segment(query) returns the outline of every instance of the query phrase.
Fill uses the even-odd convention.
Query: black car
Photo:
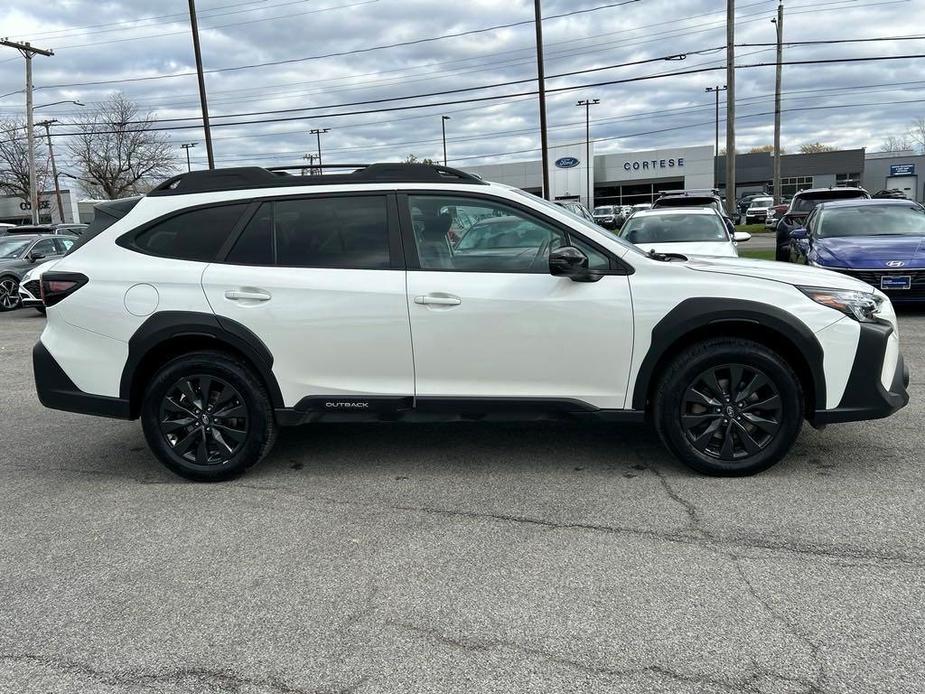
[[[717,190],[677,190],[675,191],[663,191],[653,203],[653,209],[684,207],[710,207],[714,209],[727,221],[727,225],[735,226],[737,220],[730,217],[725,209],[724,202]]]
[[[870,195],[865,189],[853,187],[834,187],[809,189],[797,192],[792,199],[789,207],[776,225],[776,260],[785,262],[790,260],[790,244],[792,231],[803,226],[809,214],[818,204],[828,201],[847,199],[870,199]]]

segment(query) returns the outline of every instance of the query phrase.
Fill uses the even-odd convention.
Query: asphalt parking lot
[[[557,424],[319,425],[284,431],[270,458],[239,481],[217,485],[190,484],[165,471],[148,452],[138,424],[44,411],[33,392],[30,352],[45,320],[29,310],[0,315],[0,495],[0,692],[152,692],[266,694],[328,692],[919,692],[925,688],[925,429],[925,312],[902,313],[901,334],[912,377],[910,406],[890,419],[815,431],[807,427],[789,458],[768,472],[749,479],[713,479],[692,474],[665,453],[654,434],[643,428]]]

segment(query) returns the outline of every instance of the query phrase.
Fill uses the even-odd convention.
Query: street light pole
[[[586,113],[586,152],[587,196],[586,200],[588,209],[593,211],[594,205],[594,192],[592,186],[592,177],[593,163],[590,152],[590,120],[589,113],[591,105],[596,105],[600,103],[599,99],[591,100],[578,100],[577,106],[584,106]]]
[[[311,129],[309,134],[315,134],[317,138],[317,154],[319,174],[323,174],[322,161],[321,139],[320,136],[321,134],[329,132],[330,128],[326,128],[322,129]]]
[[[52,142],[50,135],[50,125],[57,122],[57,119],[48,119],[35,124],[36,126],[40,126],[45,128],[50,161],[52,168],[53,179],[55,191],[57,207],[61,223],[66,223],[64,211],[57,171]]]
[[[776,26],[777,41],[776,64],[775,99],[774,132],[773,186],[773,194],[775,202],[779,204],[782,198],[781,183],[781,96],[782,82],[783,30],[784,11],[783,4],[779,4],[777,18],[771,20]]]
[[[735,125],[735,0],[727,0],[727,22],[726,26],[727,38],[726,52],[727,62],[727,107],[726,130],[726,155],[725,159],[726,179],[726,207],[730,217],[734,217],[736,206],[736,154]]]
[[[445,124],[447,120],[451,119],[451,116],[443,115],[441,119],[442,130],[443,148],[443,154],[444,166],[447,166],[447,156],[446,133]]]
[[[715,161],[719,154],[719,93],[727,89],[726,85],[717,85],[713,87],[708,87],[704,90],[708,93],[715,92],[715,140],[714,163],[714,187],[717,183],[716,168]]]
[[[545,76],[543,44],[542,21],[541,0],[534,0],[536,45],[537,73],[539,102],[540,132],[541,137],[543,197],[551,200],[551,192],[549,188],[548,145],[546,110]]]
[[[195,147],[198,143],[195,142],[191,143],[184,143],[179,146],[184,149],[186,153],[186,156],[188,168],[188,172],[192,171],[191,170],[190,157],[190,148]]]
[[[36,182],[36,174],[34,146],[33,90],[32,77],[32,57],[36,54],[47,56],[54,55],[53,51],[35,48],[28,42],[18,43],[5,39],[0,40],[0,45],[16,48],[25,58],[27,134],[29,181],[29,201],[31,212],[31,222],[38,225],[39,219],[38,198]]]
[[[195,4],[195,0],[188,0],[192,36],[196,65],[204,131],[204,135],[209,169],[215,169],[214,158],[211,135],[209,114],[203,68],[197,18]]]

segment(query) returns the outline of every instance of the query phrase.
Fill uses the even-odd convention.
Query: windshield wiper
[[[647,256],[652,259],[664,262],[670,262],[674,260],[687,261],[689,257],[678,253],[657,253],[654,249],[650,249],[647,253]]]

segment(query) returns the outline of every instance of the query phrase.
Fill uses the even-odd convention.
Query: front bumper
[[[889,388],[884,386],[884,363],[889,358],[888,350],[893,332],[893,326],[884,321],[876,323],[862,323],[854,361],[844,393],[837,408],[826,410],[816,410],[810,421],[815,427],[829,424],[883,418],[891,415],[908,404],[909,396],[906,389],[911,376],[900,352],[893,351],[896,359]]]
[[[117,398],[91,394],[82,391],[74,384],[40,340],[33,349],[33,364],[36,387],[40,402],[46,407],[64,411],[122,419],[131,419],[129,401]]]

